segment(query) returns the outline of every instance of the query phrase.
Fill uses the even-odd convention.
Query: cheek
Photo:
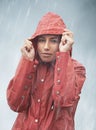
[[[56,46],[52,48],[54,48],[54,52],[60,51],[59,50],[59,45]]]
[[[37,50],[38,52],[42,50],[42,46],[39,44],[37,44]]]

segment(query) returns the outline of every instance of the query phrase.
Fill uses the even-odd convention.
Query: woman
[[[13,126],[12,130],[75,130],[74,123],[74,117],[77,105],[80,97],[79,97],[85,78],[85,68],[79,63],[71,57],[73,43],[74,43],[73,37],[73,33],[67,29],[65,24],[60,16],[54,13],[49,12],[43,16],[38,25],[36,31],[31,38],[26,40],[25,43],[21,49],[22,57],[16,71],[15,75],[10,82],[7,91],[7,100],[9,105],[12,110],[18,112],[17,118]]]

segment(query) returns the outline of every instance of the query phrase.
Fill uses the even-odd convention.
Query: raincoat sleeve
[[[29,61],[22,57],[18,66],[14,77],[13,78],[10,82],[7,89],[7,100],[9,105],[11,109],[18,112],[23,111],[28,107],[30,99],[30,94],[32,93],[30,93],[32,86],[32,79],[34,75],[34,73],[36,69],[37,62],[35,61]]]
[[[56,61],[55,69],[54,80],[54,85],[52,95],[53,95],[54,103],[56,106],[60,106],[65,107],[72,106],[77,103],[80,97],[79,95],[80,95],[83,84],[85,80],[85,68],[79,63],[71,58],[69,52],[58,52],[56,58],[57,56]]]

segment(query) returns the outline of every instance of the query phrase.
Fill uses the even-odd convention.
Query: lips
[[[52,55],[51,53],[41,53],[42,56],[48,57]]]

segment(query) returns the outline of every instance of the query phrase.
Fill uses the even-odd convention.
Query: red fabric
[[[27,60],[23,58],[21,59],[16,71],[16,73],[12,80],[10,82],[7,91],[7,100],[9,105],[11,109],[19,113],[16,120],[13,126],[12,130],[74,130],[74,117],[77,105],[81,91],[85,78],[85,68],[79,63],[71,58],[69,52],[64,53],[58,52],[56,54],[56,63],[49,63],[49,64],[39,62],[36,60],[32,62]],[[32,37],[36,36],[41,33],[36,32],[34,36]],[[50,14],[51,15],[49,12],[48,15]]]
[[[65,31],[63,30],[67,27],[66,26],[61,17],[58,15],[54,13],[48,12],[47,14],[43,16],[39,23],[35,32],[32,36],[31,38],[32,40],[38,36],[38,35],[47,34],[56,34],[60,35]]]

